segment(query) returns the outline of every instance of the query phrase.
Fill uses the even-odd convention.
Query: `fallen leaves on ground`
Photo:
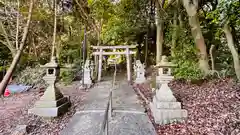
[[[155,127],[159,135],[240,135],[240,85],[235,83],[232,79],[227,78],[225,79],[221,79],[206,81],[201,84],[193,84],[185,82],[175,81],[169,84],[169,85],[178,101],[182,103],[182,108],[188,110],[188,118],[182,123],[176,123],[165,125],[159,125],[155,124],[149,108],[145,105],[147,112]],[[151,100],[153,95],[151,90],[148,84],[144,84],[137,86],[140,90],[147,98]]]
[[[57,118],[52,119],[54,120],[49,121],[38,116],[36,116],[32,114],[28,114],[28,109],[33,107],[34,103],[40,98],[41,93],[35,91],[33,92],[27,92],[17,95],[11,95],[13,96],[7,98],[3,98],[0,102],[0,115],[4,114],[4,117],[0,117],[0,134],[7,135],[11,134],[11,133],[17,125],[27,125],[27,130],[28,134],[33,135],[58,135],[61,130],[65,127],[75,112],[77,107],[78,109],[82,104],[82,102],[85,97],[84,98],[86,91],[84,90],[79,90],[77,84],[74,84],[70,86],[64,86],[62,85],[59,87],[62,93],[66,96],[71,96],[70,101],[71,99],[71,107],[67,113]]]

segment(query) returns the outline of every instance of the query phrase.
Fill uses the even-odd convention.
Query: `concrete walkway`
[[[117,88],[113,90],[113,116],[109,123],[109,135],[156,135],[155,130],[151,122],[148,117],[144,112],[144,108],[140,104],[134,91],[126,82],[122,81],[117,81],[115,88]],[[61,135],[101,135],[100,131],[104,117],[104,111],[106,108],[108,100],[108,93],[111,86],[112,81],[104,81],[96,84],[89,92],[85,101],[84,106],[81,107],[73,117],[67,127],[61,133]]]

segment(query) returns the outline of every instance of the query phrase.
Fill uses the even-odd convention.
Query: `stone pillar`
[[[103,62],[104,60],[103,66],[103,70],[106,71],[107,69],[107,58],[105,57],[103,57]]]
[[[57,71],[58,65],[55,57],[53,57],[50,63],[48,63],[42,67],[45,67],[47,70],[46,76],[43,78],[49,85],[45,91],[43,96],[41,97],[39,101],[36,102],[34,108],[28,110],[30,114],[31,113],[44,117],[56,117],[66,112],[70,106],[70,103],[69,98],[63,96],[63,95],[58,88],[56,88],[55,84],[58,72]]]
[[[130,72],[130,79],[131,81],[133,76],[132,75],[133,69],[133,67],[132,60],[133,62],[132,58],[132,54],[129,55],[129,59],[130,63],[129,61],[130,65],[129,64]]]
[[[90,64],[91,79],[94,80],[95,79],[94,74],[95,67],[94,69],[95,65],[94,63],[91,59]]]
[[[145,74],[145,65],[141,63],[141,61],[140,60],[136,60],[136,64],[134,65],[135,75],[136,76],[135,83],[140,84],[145,82],[146,81]]]
[[[100,52],[98,66],[98,81],[101,81],[102,65],[102,61],[103,55],[102,56],[103,50],[101,47]]]
[[[126,48],[126,53],[127,67],[127,79],[130,83],[131,79],[131,70],[130,67],[131,69],[130,63],[131,65],[130,60],[130,53],[129,48]]]
[[[96,79],[98,75],[98,55],[94,55],[94,64],[96,64],[94,65],[94,79]],[[96,78],[95,78],[96,77]]]
[[[153,97],[153,101],[150,103],[150,107],[155,121],[157,124],[167,124],[171,123],[175,121],[181,121],[187,117],[187,110],[181,109],[181,103],[176,101],[176,99],[173,94],[171,90],[168,85],[168,84],[174,77],[170,75],[171,70],[168,69],[171,69],[169,68],[175,66],[168,62],[167,63],[165,56],[163,56],[160,65],[158,65],[159,69],[159,74],[156,78],[157,82],[160,84],[156,91],[156,95]]]

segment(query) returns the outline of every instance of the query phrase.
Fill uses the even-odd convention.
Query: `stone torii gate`
[[[93,51],[92,55],[98,56],[99,57],[98,68],[98,81],[102,80],[101,79],[102,65],[103,56],[106,55],[124,55],[126,56],[127,64],[127,80],[130,81],[131,81],[131,55],[136,53],[136,52],[129,50],[132,49],[136,48],[137,45],[124,45],[122,46],[92,46],[92,48],[96,51]],[[122,52],[118,52],[115,50],[120,49],[126,50]],[[105,50],[112,50],[107,52],[103,50]]]

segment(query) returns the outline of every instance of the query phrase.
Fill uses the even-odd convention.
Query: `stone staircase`
[[[113,92],[113,109],[112,116],[109,120],[108,129],[108,134],[111,135],[157,135],[155,130],[148,116],[144,111],[145,110],[138,101],[137,96],[132,88],[127,83],[119,80],[117,88]],[[105,110],[107,106],[108,100],[108,91],[111,85],[111,81],[105,81],[99,83],[89,91],[87,98],[84,105],[78,111],[72,118],[72,119],[65,129],[61,133],[61,135],[102,135],[101,129],[104,119]]]

